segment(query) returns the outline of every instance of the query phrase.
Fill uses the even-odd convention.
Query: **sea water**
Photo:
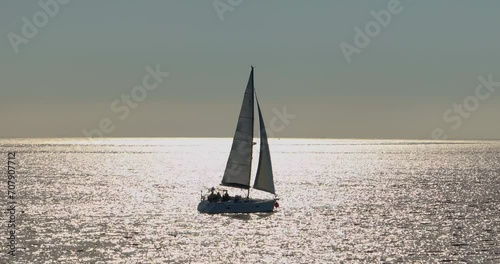
[[[331,139],[271,139],[270,144],[276,187],[279,198],[279,207],[273,214],[231,215],[207,215],[198,213],[196,208],[200,198],[200,191],[220,184],[232,139],[123,138],[109,139],[0,139],[0,157],[2,184],[0,189],[2,250],[0,262],[31,263],[330,263],[385,262],[424,263],[435,262],[500,263],[500,141],[337,140]],[[8,255],[8,210],[7,175],[8,152],[16,152],[15,218],[16,250],[15,256]],[[230,195],[246,195],[246,191],[230,188]],[[251,191],[251,197],[270,197],[266,193]],[[256,166],[259,144],[254,149],[254,162]]]

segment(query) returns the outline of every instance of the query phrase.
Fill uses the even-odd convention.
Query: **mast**
[[[252,97],[255,98],[257,98],[253,95],[255,95],[255,91],[254,76],[254,67],[255,66],[251,65],[251,75],[253,87],[253,92]],[[252,143],[251,145],[252,149],[252,153],[250,159],[252,163],[253,157],[253,137],[252,139]],[[251,187],[249,187],[247,191],[247,199],[249,199],[250,191]],[[250,171],[249,182],[251,179],[251,169]],[[252,128],[254,124],[252,122]]]

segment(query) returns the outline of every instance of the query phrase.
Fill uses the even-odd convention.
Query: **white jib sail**
[[[264,122],[258,101],[256,94],[255,96],[256,98],[259,117],[260,129],[260,150],[258,167],[256,176],[253,188],[275,194],[275,190],[273,176],[273,172],[272,168],[270,152],[268,142],[267,135]]]

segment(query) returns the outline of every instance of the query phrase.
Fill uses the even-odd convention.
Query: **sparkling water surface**
[[[5,238],[0,257],[0,262],[31,263],[430,263],[500,263],[500,141],[331,140],[319,139],[270,139],[270,146],[280,207],[273,214],[209,215],[199,214],[196,209],[201,190],[220,183],[230,149],[231,139],[96,139],[91,142],[83,139],[0,139],[0,152],[3,157],[2,181],[6,183],[7,151],[17,151],[18,171],[17,194],[17,257],[8,257]],[[0,203],[7,204],[7,186],[0,188]],[[252,197],[268,197],[265,193],[253,190]],[[2,223],[2,237],[7,238],[7,227]],[[6,223],[7,213],[3,209],[1,222]],[[231,195],[244,193],[234,188]]]

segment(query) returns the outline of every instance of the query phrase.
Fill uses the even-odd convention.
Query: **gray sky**
[[[114,127],[112,132],[101,131],[105,137],[135,136],[190,137],[232,136],[251,64],[256,65],[255,76],[256,87],[268,126],[273,122],[274,137],[377,138],[431,138],[434,130],[437,137],[491,139],[500,139],[500,84],[491,90],[484,86],[477,88],[491,74],[492,82],[500,82],[499,60],[500,56],[500,2],[495,0],[401,1],[335,1],[327,0],[305,1],[294,0],[266,1],[262,0],[154,1],[71,1],[65,4],[47,0],[40,1],[53,4],[44,9],[37,1],[0,1],[0,107],[1,137],[82,137],[82,132],[98,128],[103,119],[110,121],[104,128]],[[149,73],[146,67],[154,69],[158,65],[161,72],[169,72],[156,89],[146,90],[145,98],[134,108],[120,101],[123,95],[130,95]],[[295,117],[283,122],[282,116],[283,108]],[[36,35],[26,26],[23,17],[35,25]],[[356,27],[366,34],[367,23],[370,36],[359,37]],[[346,46],[357,51],[346,56]],[[464,104],[468,105],[461,110],[453,104]],[[148,83],[153,84],[157,80],[151,77]],[[113,109],[112,102],[119,100]],[[379,14],[378,21],[372,13]]]

